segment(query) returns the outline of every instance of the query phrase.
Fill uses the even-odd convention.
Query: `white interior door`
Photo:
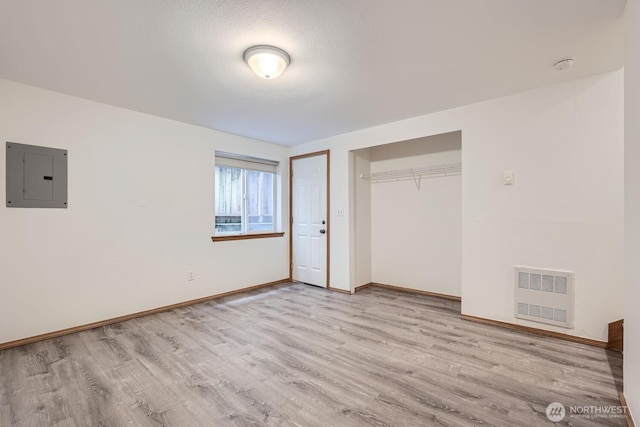
[[[328,239],[327,196],[327,154],[316,155],[316,156],[293,159],[291,163],[292,177],[292,279],[298,281],[327,288],[327,243]]]

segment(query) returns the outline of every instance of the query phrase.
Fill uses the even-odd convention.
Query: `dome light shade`
[[[558,71],[562,71],[566,70],[570,68],[574,65],[575,60],[572,58],[567,58],[559,61],[554,64],[554,69]]]
[[[244,53],[244,59],[252,70],[259,76],[266,79],[272,79],[278,77],[290,63],[290,56],[283,50],[274,46],[261,45],[248,48]]]

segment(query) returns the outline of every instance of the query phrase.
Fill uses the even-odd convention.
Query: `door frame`
[[[289,157],[289,242],[289,280],[292,281],[293,275],[293,162],[296,160],[311,157],[326,155],[326,224],[326,288],[331,290],[330,281],[330,224],[331,226],[330,214],[330,150],[325,150]]]

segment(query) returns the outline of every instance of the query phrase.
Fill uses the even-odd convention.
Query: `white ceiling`
[[[292,145],[488,99],[554,83],[620,68],[623,64],[622,22],[625,0],[94,0],[0,0],[0,77],[130,109],[284,145]],[[273,44],[289,52],[293,62],[280,78],[268,81],[255,76],[242,60],[243,50],[255,44]],[[563,72],[553,71],[553,62],[569,56],[577,59],[574,68]]]

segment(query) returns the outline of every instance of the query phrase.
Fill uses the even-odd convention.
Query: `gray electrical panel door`
[[[36,200],[49,201],[53,200],[53,166],[54,160],[52,155],[38,154],[36,153],[24,152],[24,199],[29,200]]]
[[[66,208],[68,204],[67,197],[67,150],[36,146],[7,142],[6,147],[6,207],[57,208]]]

